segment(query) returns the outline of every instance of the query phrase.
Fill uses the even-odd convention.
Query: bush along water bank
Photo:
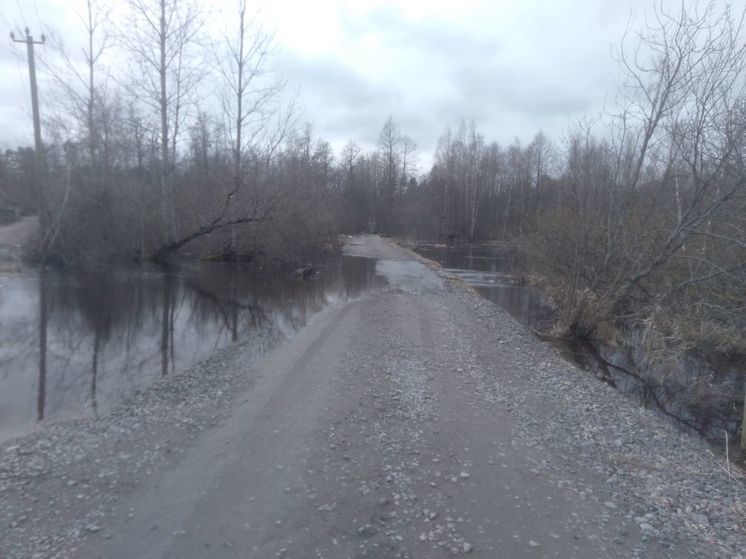
[[[546,341],[552,343],[565,357],[642,405],[668,418],[684,430],[698,434],[725,452],[727,432],[728,455],[737,460],[741,454],[746,355],[733,345],[726,346],[724,336],[716,343],[716,330],[697,331],[661,312],[649,318],[614,318],[609,305],[586,291],[569,297],[558,278],[540,274],[543,268],[532,264],[536,261],[523,243],[488,243],[452,244],[417,242],[412,244],[417,252],[434,260],[472,286],[487,299],[500,306]]]

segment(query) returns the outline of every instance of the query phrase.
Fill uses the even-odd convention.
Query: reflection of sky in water
[[[328,303],[346,300],[381,282],[375,275],[375,261],[362,258],[342,257],[329,262],[315,280],[304,281],[281,275],[279,280],[253,274],[233,265],[195,264],[169,274],[157,269],[124,269],[65,272],[49,270],[44,274],[38,271],[0,276],[0,440],[23,433],[36,423],[41,408],[44,418],[83,416],[107,409],[166,374],[183,371],[234,339],[244,340],[252,351],[260,353],[292,335]],[[40,337],[43,330],[40,284],[45,284],[47,318],[46,375],[40,372]],[[47,390],[40,391],[42,378]]]
[[[492,247],[479,245],[450,247],[443,245],[420,244],[416,249],[418,253],[439,263],[449,272],[457,276],[473,287],[485,298],[504,309],[524,325],[532,326],[548,319],[548,310],[539,292],[529,287],[516,285],[512,277],[515,267],[514,257],[509,253]]]

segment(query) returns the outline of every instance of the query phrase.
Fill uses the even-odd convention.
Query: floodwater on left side
[[[162,378],[190,368],[217,349],[235,341],[243,341],[247,351],[263,353],[293,336],[312,316],[331,303],[352,299],[385,282],[376,272],[376,260],[341,255],[326,262],[315,277],[305,280],[283,271],[258,273],[235,264],[193,263],[170,269],[155,267],[109,267],[69,270],[38,268],[0,275],[0,442],[26,433],[44,421],[98,415]]]

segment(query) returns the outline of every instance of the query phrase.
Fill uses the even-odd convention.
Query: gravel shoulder
[[[432,264],[381,238],[361,235],[348,241],[347,253],[378,258],[378,270],[390,284],[357,300],[328,306],[285,345],[257,359],[242,343],[226,348],[187,373],[166,380],[102,418],[55,424],[0,447],[0,557],[301,557],[563,557],[729,557],[746,557],[746,491],[742,483],[729,480],[708,448],[571,365],[506,314]]]

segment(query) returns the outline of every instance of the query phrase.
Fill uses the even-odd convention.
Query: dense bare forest
[[[83,65],[53,34],[41,67],[57,81],[53,101],[45,110],[45,149],[39,165],[31,148],[8,150],[0,158],[0,201],[40,218],[41,229],[36,257],[71,262],[107,259],[163,260],[175,255],[220,259],[272,258],[303,263],[335,244],[338,233],[368,231],[450,242],[496,240],[516,246],[525,259],[527,275],[546,289],[558,306],[557,332],[610,341],[622,325],[633,330],[650,353],[696,350],[734,360],[746,353],[746,173],[744,147],[746,143],[743,14],[714,8],[668,13],[659,8],[655,21],[621,39],[616,55],[623,79],[616,98],[605,116],[590,117],[557,139],[538,133],[529,144],[500,145],[480,135],[478,123],[465,121],[440,136],[431,170],[419,169],[416,145],[394,120],[383,115],[377,147],[365,150],[352,140],[338,154],[305,123],[280,77],[272,73],[273,40],[241,2],[232,26],[219,41],[207,42],[201,32],[206,15],[196,4],[183,0],[130,0],[112,12],[90,0],[82,21],[87,40]],[[113,53],[122,62],[115,73],[106,57]]]

